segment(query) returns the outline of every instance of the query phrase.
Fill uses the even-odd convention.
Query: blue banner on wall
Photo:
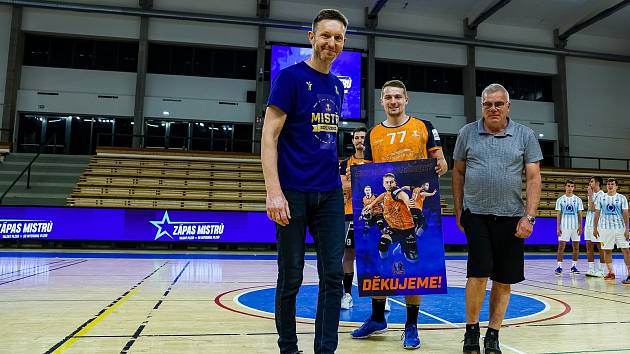
[[[435,172],[436,159],[355,165],[351,167],[356,260],[359,292],[359,296],[439,294],[447,292],[447,285],[438,176]]]
[[[2,206],[0,210],[0,238],[5,239],[93,240],[106,241],[177,242],[270,243],[275,243],[275,226],[263,212],[230,212],[136,209],[118,209],[63,207],[59,208],[39,207],[14,207]],[[313,243],[309,235],[306,241]]]
[[[275,243],[275,226],[267,217],[265,212],[231,212],[143,209],[126,209],[67,207],[0,206],[0,239],[82,240],[93,241],[186,242],[255,243]],[[526,245],[557,245],[556,218],[538,218],[532,236],[525,240]],[[466,237],[456,228],[454,216],[442,216],[442,224],[444,243],[448,245],[466,245]],[[306,243],[313,243],[312,239],[307,231]]]

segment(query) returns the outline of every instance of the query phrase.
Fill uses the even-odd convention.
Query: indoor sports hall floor
[[[2,250],[0,254],[0,313],[1,353],[277,353],[275,328],[272,311],[276,266],[274,255],[202,253],[131,253],[69,252],[49,253]],[[619,284],[627,274],[621,258],[615,258],[616,282],[567,274],[556,276],[553,271],[556,266],[554,256],[532,255],[526,261],[526,281],[514,287],[515,292],[508,311],[507,328],[502,329],[500,338],[504,353],[630,353],[630,286]],[[447,262],[449,295],[425,296],[421,310],[420,322],[422,346],[418,353],[461,353],[461,347],[464,305],[462,288],[465,281],[465,259],[461,256],[449,256]],[[351,340],[348,333],[367,317],[370,308],[369,299],[358,298],[355,287],[355,307],[343,312],[338,353],[382,353],[405,352],[399,343],[405,312],[403,298],[391,298],[390,332],[365,340]],[[313,323],[317,276],[314,257],[309,255],[305,271],[305,285],[299,295],[298,304],[300,349],[312,354]],[[586,264],[582,258],[579,265],[583,271]]]

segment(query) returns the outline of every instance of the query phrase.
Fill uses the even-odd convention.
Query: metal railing
[[[93,145],[93,149],[99,146],[107,146],[132,147],[135,140],[138,146],[148,148],[160,148],[182,150],[215,151],[234,152],[253,152],[261,141],[250,139],[222,138],[215,137],[211,139],[198,137],[181,136],[150,135],[124,134],[98,133],[96,137],[96,144]],[[126,144],[119,144],[121,138],[125,140]],[[248,148],[243,147],[248,146]]]
[[[1,205],[5,197],[10,191],[17,183],[26,172],[27,174],[27,181],[26,188],[30,190],[31,169],[33,164],[41,154],[41,148],[29,163],[22,171],[13,181],[0,197],[0,203]]]
[[[544,155],[543,165],[558,167],[571,168],[600,169],[613,169],[630,171],[630,159],[601,157],[583,156],[576,156]]]

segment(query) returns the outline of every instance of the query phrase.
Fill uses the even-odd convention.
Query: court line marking
[[[109,252],[31,252],[27,251],[23,252],[7,251],[0,250],[0,258],[105,258],[149,259],[170,260],[176,259],[211,260],[277,260],[277,253],[273,252],[263,252],[259,254],[229,254],[189,253],[185,254],[177,253],[148,253],[150,252],[139,253],[119,252],[121,253]],[[525,254],[525,260],[545,260],[556,259],[556,254]],[[454,254],[452,255],[445,255],[445,260],[454,261],[465,261],[468,257],[464,254]],[[306,260],[316,260],[316,255],[310,252],[304,256]],[[612,259],[623,259],[623,255],[614,253]],[[579,259],[587,259],[582,254]]]
[[[594,289],[581,288],[578,286],[559,284],[553,282],[536,280],[530,279],[526,279],[526,281],[529,281],[558,286],[560,287],[574,289],[587,291],[602,294],[627,298],[626,294],[613,293]],[[533,265],[528,265],[528,267],[548,270],[549,269],[541,266]],[[589,278],[595,282],[606,282],[601,278]],[[576,275],[571,274],[570,277],[575,277]],[[563,280],[565,278],[560,278]],[[607,283],[602,283],[605,284]]]
[[[500,342],[500,346],[507,349],[512,351],[518,354],[526,354],[528,353],[519,350],[508,345],[503,342]]]
[[[434,315],[424,311],[420,310],[419,311],[419,312],[426,316],[427,316],[445,324],[446,324],[455,328],[460,328],[460,326],[458,326],[446,320]],[[404,307],[407,305],[395,299],[389,297],[389,301],[395,303]],[[317,272],[317,267],[305,261],[305,265],[316,270]],[[353,285],[358,286],[357,282],[353,282]]]
[[[527,321],[523,322],[509,323],[507,324],[503,323],[502,327],[518,326],[541,322],[550,320],[558,318],[563,316],[571,312],[571,306],[567,303],[561,300],[545,295],[532,293],[525,291],[515,290],[511,290],[511,292],[530,295],[528,296],[535,298],[539,297],[549,299],[558,302],[564,306],[564,311],[560,313],[553,316],[536,320]],[[467,274],[463,271],[451,270],[451,272],[462,274]],[[527,285],[534,288],[538,286],[532,285]],[[512,319],[507,320],[502,321],[511,321]],[[461,268],[454,267],[456,268],[461,270]],[[537,299],[535,299],[541,301],[543,300]]]
[[[460,329],[466,326],[459,326],[451,322],[429,313],[424,311],[418,311],[427,316],[437,320],[450,326],[454,328]],[[505,344],[504,342],[501,342],[501,346],[518,354],[527,354],[527,353]],[[388,298],[392,302],[398,304],[406,308],[406,304],[392,298]],[[309,263],[305,262],[306,265],[317,270],[317,268]],[[355,281],[352,283],[358,287]],[[545,306],[545,310],[548,308]]]
[[[263,315],[239,310],[223,304],[223,298],[230,294],[231,294],[243,291],[251,291],[264,288],[274,288],[273,284],[265,287],[261,286],[255,286],[245,287],[229,290],[217,295],[214,299],[216,305],[225,310],[247,316],[259,318],[267,320],[274,320],[274,317],[267,315]],[[571,311],[571,307],[567,303],[549,296],[518,291],[522,293],[528,294],[534,297],[543,297],[558,302],[564,307],[564,311],[552,316],[530,321],[513,323],[509,324],[504,324],[505,327],[512,326],[518,326],[542,322],[558,318],[564,316]],[[361,324],[358,322],[349,322],[341,321],[338,327],[351,328],[357,328],[357,324]],[[447,327],[423,327],[422,330],[448,330],[457,329],[459,328]],[[313,324],[312,319],[309,321],[297,320],[296,323],[309,324]],[[391,328],[391,330],[402,330],[402,328]],[[269,314],[269,312],[255,311],[265,314]],[[316,283],[303,283],[306,284],[318,285]],[[225,300],[234,303],[233,299]]]
[[[546,282],[535,280],[530,279],[526,279],[522,282],[518,284],[531,287],[542,289],[549,290],[576,295],[582,296],[586,296],[593,299],[597,299],[604,300],[617,303],[626,304],[630,304],[630,302],[621,301],[598,296],[591,294],[586,293],[582,293],[556,288],[552,288],[539,285],[527,284],[528,282],[533,283],[540,283],[548,285],[555,285],[558,287],[573,289],[577,289],[587,291],[591,291],[598,292],[596,290],[577,288],[570,286],[562,285],[558,285],[550,282]],[[451,266],[449,271],[456,273],[465,274],[465,268],[455,266]],[[609,293],[604,294],[609,295],[619,296],[620,295]],[[453,268],[458,269],[453,271]]]
[[[588,350],[577,351],[565,352],[544,352],[540,354],[570,354],[591,353],[595,353],[616,352],[626,352],[630,351],[630,348],[614,348],[616,349]]]
[[[74,263],[66,264],[59,266],[55,268],[50,268],[44,271],[39,272],[24,276],[15,279],[9,280],[2,282],[0,282],[0,286],[3,285],[17,281],[32,277],[38,275],[51,272],[52,271],[64,268],[83,263],[89,261],[87,260],[80,260],[78,261],[74,261]]]
[[[136,330],[131,337],[131,339],[127,342],[123,348],[120,353],[125,354],[129,351],[141,334],[148,324],[150,319],[152,316],[154,311],[157,311],[160,306],[171,291],[173,287],[177,282],[186,269],[187,269],[191,262],[189,260],[185,265],[169,286],[165,291],[161,297],[147,315],[145,319]]]
[[[128,300],[128,298],[135,293],[139,286],[165,266],[169,262],[167,261],[157,268],[112,302],[93,317],[85,322],[63,339],[50,348],[45,354],[57,354],[62,353],[71,346],[84,334],[105,318],[119,306]]]
[[[49,262],[34,266],[31,267],[23,268],[10,272],[0,274],[0,277],[4,277],[3,276],[28,270],[35,268],[36,269],[41,267],[50,266],[54,264],[65,262],[71,262],[74,260],[60,260],[53,262]]]

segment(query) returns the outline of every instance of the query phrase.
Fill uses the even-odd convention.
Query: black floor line
[[[603,297],[595,296],[591,294],[587,294],[579,293],[561,289],[542,286],[539,285],[527,284],[529,282],[537,282],[545,284],[549,284],[558,287],[567,287],[573,289],[577,289],[585,291],[591,291],[590,289],[578,288],[561,285],[526,279],[519,284],[542,289],[555,291],[563,293],[575,295],[588,297],[592,299],[596,299],[608,301],[623,304],[630,304],[630,302],[623,301],[612,299],[608,299]],[[448,270],[460,274],[466,274],[465,269],[451,266]],[[619,296],[618,294],[604,293],[605,295]],[[452,268],[463,270],[464,271],[454,271]]]
[[[0,277],[4,277],[3,276],[28,270],[32,269],[36,269],[41,267],[48,266],[55,264],[57,264],[63,262],[69,262],[72,260],[58,260],[58,261],[46,263],[35,266],[24,268],[19,269],[14,271],[9,272],[0,274]]]
[[[136,341],[140,336],[148,324],[153,314],[153,311],[157,310],[171,291],[173,287],[190,264],[188,261],[182,269],[163,294],[161,298],[157,302],[154,306],[152,310],[148,313],[145,319],[136,330],[129,341],[124,346],[120,353],[125,354],[129,351]]]
[[[14,279],[6,281],[0,281],[0,286],[24,279],[32,277],[41,274],[47,273],[56,270],[72,266],[78,264],[83,263],[88,261],[86,260],[82,260],[67,264],[66,264],[52,268],[50,268],[44,271],[38,272],[28,275],[24,276]]]
[[[109,308],[113,306],[128,294],[165,266],[170,262],[166,261],[160,266],[155,269],[150,273],[108,305],[102,309],[95,315],[91,318],[86,321],[71,333],[64,338],[49,349],[45,354],[49,354],[53,352],[73,337],[84,328],[99,317],[103,313]]]

